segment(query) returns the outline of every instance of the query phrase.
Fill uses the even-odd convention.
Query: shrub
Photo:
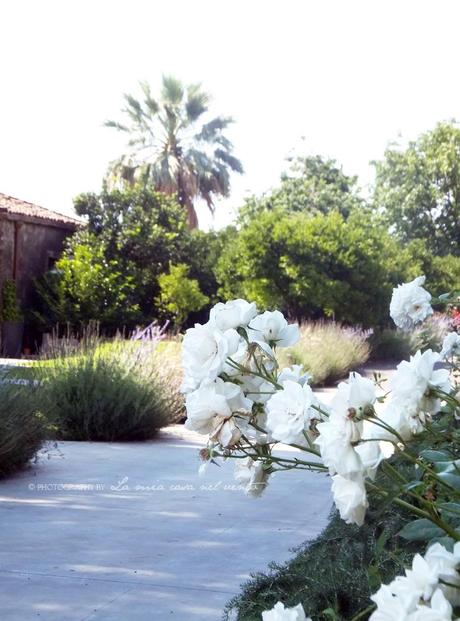
[[[75,346],[69,346],[67,351],[59,351],[55,357],[43,361],[36,366],[39,377],[44,380],[41,392],[41,405],[48,418],[57,426],[59,438],[70,440],[119,441],[151,439],[160,428],[180,418],[183,406],[178,391],[178,379],[174,377],[170,366],[154,355],[155,343],[139,341],[125,341],[118,339],[104,343],[96,338],[90,338]]]
[[[421,545],[403,543],[397,535],[406,522],[407,516],[399,510],[391,508],[383,512],[373,511],[369,513],[363,526],[347,525],[339,516],[338,512],[334,511],[326,528],[317,538],[300,546],[291,560],[282,564],[271,563],[268,574],[258,573],[242,586],[242,593],[228,602],[223,619],[241,621],[260,621],[262,611],[272,608],[277,601],[282,601],[289,607],[301,602],[313,619],[320,621],[329,621],[333,619],[350,619],[369,605],[369,597],[381,584],[391,580],[411,558]],[[322,613],[329,608],[331,616]],[[334,616],[338,610],[340,617]],[[383,542],[388,543],[383,549]]]
[[[22,315],[17,296],[16,284],[14,280],[6,280],[3,285],[2,290],[2,296],[0,312],[0,317],[2,321],[9,322],[18,322],[22,320]]]
[[[370,353],[368,338],[371,333],[357,328],[347,328],[335,322],[317,322],[315,323],[305,323],[300,326],[301,337],[299,343],[292,347],[279,351],[278,355],[280,362],[280,366],[287,366],[293,364],[302,364],[306,370],[312,375],[312,385],[329,384],[346,376],[349,372],[361,366],[368,360]]]
[[[167,314],[173,317],[177,326],[182,326],[190,313],[199,311],[209,302],[209,298],[201,292],[198,281],[189,277],[189,267],[183,263],[176,265],[170,265],[169,273],[161,274],[158,278],[158,282],[160,290],[160,294],[157,301],[158,306]]]
[[[409,266],[405,254],[388,232],[382,228],[376,218],[364,211],[355,211],[346,219],[337,212],[312,216],[302,212],[273,211],[263,211],[256,217],[242,224],[221,254],[216,266],[216,273],[220,286],[219,293],[224,298],[245,298],[256,302],[260,309],[276,307],[292,317],[303,319],[331,318],[350,324],[372,326],[388,322],[388,305],[393,284],[402,278]]]
[[[381,359],[398,360],[407,359],[419,349],[430,348],[435,351],[441,349],[443,339],[447,333],[451,328],[451,320],[445,315],[437,313],[418,326],[413,331],[408,332],[398,329],[385,329],[372,335],[370,342],[372,350],[372,357],[375,359]]]
[[[35,394],[36,390],[33,386],[12,384],[3,378],[0,384],[0,476],[5,476],[24,466],[28,461],[34,457],[44,441],[47,431],[44,417],[39,413],[36,403]]]

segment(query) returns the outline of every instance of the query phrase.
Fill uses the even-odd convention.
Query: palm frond
[[[227,128],[230,124],[234,122],[231,117],[216,117],[209,122],[203,125],[201,131],[195,135],[196,140],[210,141],[214,139],[221,131]]]
[[[162,80],[162,99],[167,102],[173,105],[179,105],[184,97],[184,89],[181,81],[174,77],[169,75],[163,75]]]
[[[203,113],[207,111],[210,98],[208,94],[202,90],[200,84],[189,85],[187,92],[187,99],[185,104],[185,108],[187,116],[187,120],[191,123],[196,122]]]
[[[130,131],[128,127],[127,126],[115,121],[109,120],[108,120],[104,122],[103,126],[106,127],[113,128],[119,131],[123,131],[126,132]]]
[[[222,162],[224,162],[231,170],[240,174],[243,174],[244,170],[241,161],[232,155],[226,150],[218,148],[214,152],[215,157]]]
[[[139,83],[145,97],[144,102],[146,107],[149,112],[152,119],[159,111],[160,107],[158,103],[152,96],[150,86],[147,82],[143,81]]]

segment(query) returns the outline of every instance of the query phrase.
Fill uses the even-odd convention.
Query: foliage
[[[460,539],[460,431],[457,423],[460,411],[460,334],[451,331],[443,340],[441,351],[420,350],[397,366],[387,391],[383,378],[375,375],[373,380],[352,372],[346,382],[341,382],[332,400],[325,405],[313,392],[300,366],[281,370],[276,350],[294,346],[299,338],[299,327],[288,323],[280,311],[258,313],[255,305],[240,298],[211,308],[209,324],[196,326],[185,335],[183,343],[184,390],[186,394],[187,427],[208,437],[207,447],[199,452],[204,461],[218,464],[220,460],[235,459],[235,478],[247,495],[258,496],[268,488],[272,474],[295,469],[330,474],[332,498],[343,522],[361,527],[352,539],[363,536],[375,510],[381,512],[391,506],[404,513],[405,519],[390,536],[398,535],[405,542],[396,549],[385,533],[373,538],[379,555],[350,556],[343,564],[342,545],[348,555],[352,547],[335,530],[332,554],[322,545],[319,563],[312,563],[305,573],[303,591],[285,592],[293,583],[286,575],[277,584],[284,592],[282,607],[302,595],[307,613],[315,619],[346,620],[396,618],[433,618],[453,619],[458,617],[460,574],[458,563]],[[409,330],[435,314],[430,303],[448,305],[458,302],[460,290],[434,298],[423,288],[425,277],[418,277],[393,289],[389,313],[397,326]],[[428,546],[424,557],[413,557],[411,572],[395,577],[395,564],[400,575],[414,550],[422,551]],[[425,328],[418,336],[424,342],[437,334]],[[281,442],[299,451],[295,453],[277,451]],[[384,558],[392,561],[392,571],[386,576]],[[268,594],[273,598],[273,579],[270,575]],[[251,606],[257,597],[250,592]],[[355,593],[352,585],[356,578],[358,586]],[[443,615],[433,613],[442,606]]]
[[[350,371],[355,370],[364,364],[369,357],[370,349],[368,341],[369,333],[356,328],[347,328],[332,322],[315,322],[300,325],[300,340],[296,345],[279,351],[278,356],[281,366],[296,364],[302,364],[305,370],[312,375],[311,385],[331,384],[337,380],[346,377]]]
[[[357,191],[357,178],[345,175],[334,160],[317,155],[308,157],[296,157],[291,163],[290,170],[282,174],[280,187],[276,188],[260,198],[253,197],[247,200],[241,211],[240,217],[245,221],[255,217],[262,212],[267,211],[280,210],[292,212],[300,212],[311,215],[326,214],[337,210],[344,218],[348,217],[353,210],[363,207],[363,202]]]
[[[387,149],[383,160],[376,163],[376,180],[374,200],[376,207],[382,210],[387,222],[393,227],[396,233],[403,242],[421,238],[434,255],[460,254],[460,129],[455,122],[447,123],[440,123],[431,131],[424,133],[415,141],[410,142],[406,148],[399,144],[392,145]]]
[[[40,407],[50,421],[57,427],[59,438],[71,440],[115,441],[143,440],[152,438],[160,428],[180,418],[182,409],[177,382],[169,365],[154,359],[154,343],[126,341],[118,339],[105,343],[91,333],[76,346],[70,340],[68,346],[50,351],[50,358],[42,361],[34,367],[35,375],[44,382],[40,394]]]
[[[24,385],[16,383],[7,377],[3,376],[0,383],[0,476],[5,476],[26,465],[36,454],[42,445],[48,432],[47,425],[44,418],[38,410],[36,398],[36,389],[31,385]]]
[[[173,317],[177,326],[183,325],[189,313],[199,311],[209,302],[209,298],[202,293],[197,280],[188,277],[189,270],[188,266],[184,264],[177,265],[170,265],[169,273],[160,275],[158,279],[160,290],[158,301],[158,306],[167,314]]]
[[[232,153],[233,147],[224,132],[233,121],[227,117],[208,118],[210,96],[197,84],[184,85],[175,77],[163,76],[160,98],[154,98],[147,83],[140,83],[143,100],[128,94],[124,95],[126,106],[123,111],[126,121],[122,123],[111,121],[106,122],[106,126],[125,133],[129,139],[129,151],[110,165],[109,181],[139,182],[161,192],[176,195],[181,206],[186,209],[190,228],[198,226],[194,203],[197,198],[203,199],[213,212],[215,196],[228,196],[230,188],[230,171],[243,172],[241,163]]]
[[[135,285],[131,276],[122,273],[120,264],[115,259],[107,260],[103,249],[94,234],[83,232],[74,237],[56,265],[55,271],[47,274],[38,281],[36,285],[42,301],[47,302],[44,306],[45,315],[36,310],[35,315],[42,325],[61,323],[68,323],[75,325],[98,319],[104,326],[115,327],[124,322],[129,324],[139,317],[139,307],[133,300]]]
[[[224,615],[224,620],[247,621],[260,621],[262,611],[269,609],[279,600],[291,606],[301,602],[308,613],[316,621],[330,621],[331,617],[322,612],[328,609],[337,611],[339,619],[350,618],[368,605],[369,595],[383,582],[391,580],[409,560],[414,552],[420,549],[419,545],[402,546],[398,533],[406,522],[408,516],[402,511],[390,507],[385,510],[372,510],[364,525],[359,528],[354,525],[345,524],[336,511],[332,512],[329,523],[323,532],[313,540],[304,544],[297,549],[294,558],[283,564],[270,564],[270,572],[256,574],[242,586],[242,592],[228,603]],[[384,548],[382,542],[388,543]]]
[[[18,322],[22,321],[22,314],[17,296],[16,284],[14,280],[9,279],[4,281],[2,288],[2,298],[0,312],[1,320],[5,322]]]
[[[429,348],[435,350],[441,350],[443,339],[451,328],[451,322],[447,316],[439,313],[437,313],[410,332],[399,329],[393,329],[387,328],[375,332],[370,339],[373,359],[394,360],[406,360],[419,349],[424,349]]]
[[[214,301],[217,287],[213,272],[213,265],[221,247],[221,234],[187,230],[184,212],[172,197],[138,187],[123,190],[103,191],[100,195],[82,194],[74,201],[77,212],[88,219],[88,231],[75,234],[70,240],[61,260],[56,265],[57,273],[50,273],[37,284],[39,299],[35,306],[42,326],[50,328],[57,322],[86,323],[97,319],[104,329],[124,326],[131,328],[138,324],[148,324],[161,313],[156,301],[160,294],[159,277],[167,272],[169,265],[185,264],[190,266],[190,278],[198,280],[202,292]]]
[[[260,308],[278,307],[292,317],[299,319],[313,319],[327,317],[353,324],[373,325],[386,322],[388,317],[388,305],[393,284],[408,269],[404,253],[395,241],[372,217],[364,218],[357,212],[352,213],[346,221],[337,211],[324,215],[311,216],[304,213],[289,213],[280,210],[262,212],[242,225],[224,249],[216,267],[217,278],[221,285],[219,292],[221,297],[229,299],[239,297],[254,300]]]

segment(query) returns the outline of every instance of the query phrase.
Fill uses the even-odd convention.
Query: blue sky
[[[412,138],[440,120],[460,117],[459,44],[460,2],[453,0],[320,0],[193,0],[129,0],[14,1],[1,3],[0,74],[0,191],[67,213],[72,212],[72,197],[83,191],[98,191],[108,162],[123,151],[123,138],[101,126],[106,118],[117,118],[123,92],[136,92],[138,80],[149,80],[155,89],[163,73],[173,73],[187,82],[200,81],[213,96],[214,112],[233,116],[236,121],[231,133],[236,153],[245,165],[246,175],[234,179],[232,196],[219,205],[214,223],[203,208],[200,212],[202,227],[219,226],[230,221],[246,193],[261,193],[276,184],[291,150],[322,154],[338,159],[347,173],[358,174],[363,188],[373,180],[369,160],[381,158],[387,142],[398,137]]]

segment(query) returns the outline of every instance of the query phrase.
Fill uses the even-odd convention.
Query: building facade
[[[52,268],[62,251],[65,239],[82,225],[80,221],[22,200],[0,193],[0,290],[5,280],[10,279],[15,280],[20,304],[25,310],[29,306],[33,297],[34,287],[34,279]]]

